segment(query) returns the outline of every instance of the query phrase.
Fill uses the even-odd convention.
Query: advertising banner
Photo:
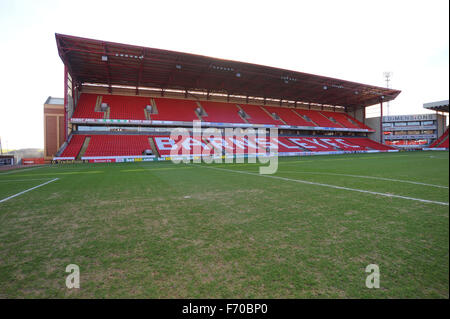
[[[277,127],[283,129],[315,130],[316,131],[340,131],[363,132],[372,132],[375,130],[348,128],[320,127],[302,126],[279,125],[261,124],[233,123],[210,122],[202,122],[203,126],[232,127],[251,127],[255,128],[260,127],[270,128],[271,127]],[[192,122],[176,121],[147,120],[131,120],[109,119],[97,119],[75,118],[71,118],[71,123],[80,124],[86,123],[91,124],[109,124],[132,125],[170,125],[177,126],[188,127],[192,126]]]

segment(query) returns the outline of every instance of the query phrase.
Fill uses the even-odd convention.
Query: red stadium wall
[[[22,165],[35,165],[44,164],[45,162],[44,158],[22,158]]]

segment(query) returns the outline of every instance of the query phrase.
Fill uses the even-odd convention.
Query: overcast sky
[[[449,98],[449,0],[403,1],[396,0],[356,1],[229,1],[134,1],[130,0],[122,1],[40,1],[0,0],[0,136],[4,148],[43,147],[43,104],[48,96],[63,97],[63,65],[58,55],[54,35],[58,33],[198,54],[266,65],[375,85],[384,86],[383,71],[393,72],[392,87],[403,91],[390,105],[390,115],[426,113],[421,104]],[[374,109],[367,112],[373,116]]]

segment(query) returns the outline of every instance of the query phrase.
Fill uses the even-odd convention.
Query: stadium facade
[[[449,100],[444,101],[426,103],[423,105],[425,109],[435,111],[435,113],[423,114],[383,116],[381,122],[381,117],[376,117],[367,119],[367,124],[372,127],[376,127],[376,133],[370,136],[377,142],[400,149],[408,150],[428,148],[434,148],[443,143],[440,148],[448,148],[448,141],[445,142],[448,135],[448,110]],[[381,131],[379,128],[382,126]]]
[[[55,34],[59,54],[65,66],[64,77],[64,104],[51,98],[45,104],[45,157],[58,161],[86,160],[92,162],[138,161],[145,160],[166,160],[172,157],[176,148],[193,156],[209,156],[209,150],[219,148],[222,156],[234,156],[238,153],[251,154],[252,144],[265,148],[275,146],[280,156],[394,151],[392,147],[375,142],[370,138],[377,130],[366,125],[365,107],[394,100],[401,91],[321,76],[259,65],[170,51],[115,43]],[[176,127],[185,127],[192,133],[193,122],[201,123],[202,127],[211,128],[220,136],[218,140],[202,137],[199,141],[191,140],[183,143],[170,137],[171,130]],[[244,135],[228,140],[223,136],[225,128],[236,128],[235,133],[250,128],[263,130],[267,136],[251,141]],[[268,134],[271,128],[278,128],[278,138],[272,139]],[[199,149],[194,150],[197,142]]]
[[[44,160],[52,160],[54,156],[66,140],[65,137],[65,133],[66,129],[64,119],[65,119],[64,102],[64,98],[58,98],[49,96],[45,101],[43,110],[44,114]]]

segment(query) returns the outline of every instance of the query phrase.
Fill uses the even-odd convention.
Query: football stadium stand
[[[342,151],[348,152],[369,151],[383,151],[392,150],[392,148],[365,138],[308,137],[293,137],[281,136],[277,138],[264,137],[260,138],[249,138],[242,136],[230,138],[226,137],[202,138],[187,136],[172,139],[169,135],[128,135],[106,134],[95,134],[87,135],[81,134],[73,135],[68,145],[60,157],[71,159],[77,158],[87,137],[91,139],[81,159],[86,159],[98,157],[142,156],[144,151],[152,149],[149,140],[153,141],[159,156],[164,157],[176,155],[213,155],[215,150],[220,155],[252,154],[269,152],[271,146],[274,152],[282,155],[286,154],[331,153]]]
[[[97,112],[96,113],[95,108],[97,101],[98,95],[94,94],[81,94],[77,105],[73,114],[72,118],[98,119],[104,118],[104,112],[99,111]]]
[[[144,110],[146,106],[150,104],[150,99],[143,97],[124,96],[106,95],[102,95],[102,103],[106,103],[110,109],[109,118],[112,119],[139,120],[146,120]]]
[[[202,101],[197,105],[196,101],[191,100],[164,98],[154,98],[155,110],[151,112],[150,119],[157,121],[171,121],[190,122],[200,119],[204,122],[239,124],[248,123],[258,125],[287,125],[297,127],[315,127],[344,128],[360,130],[371,130],[371,128],[361,123],[344,113],[338,112],[320,111],[281,107],[250,105],[218,102]],[[118,120],[146,120],[144,111],[147,105],[151,105],[151,99],[143,97],[102,95],[82,93],[71,119],[99,119],[104,118],[104,112],[95,110],[99,96],[102,103],[106,103],[110,109],[108,118]],[[203,109],[199,117],[196,113],[198,109]],[[245,113],[244,117],[239,114],[240,109]]]
[[[317,124],[317,126],[323,127],[342,128],[343,126],[337,123],[331,121],[331,120],[321,113],[317,111],[300,109],[296,111],[301,115],[305,117],[310,119],[312,121]]]
[[[91,135],[91,139],[88,147],[84,155],[85,157],[102,156],[130,156],[143,155],[144,151],[151,148],[148,140],[148,136],[140,135]]]
[[[199,120],[198,116],[196,115],[195,111],[198,107],[195,101],[189,100],[169,99],[161,98],[156,98],[154,99],[157,111],[157,114],[151,114],[151,120],[166,121],[172,121],[191,122],[194,120]]]
[[[226,123],[246,123],[239,115],[239,108],[234,104],[227,103],[213,102],[202,101],[201,104],[206,114],[202,116],[203,121],[207,122]]]
[[[65,66],[65,88],[63,112],[58,121],[65,126],[58,130],[48,127],[48,134],[58,134],[59,151],[53,152],[53,160],[124,161],[133,160],[164,160],[174,155],[204,156],[213,155],[217,156],[251,154],[265,155],[272,152],[285,156],[363,152],[396,151],[391,147],[375,142],[369,138],[375,130],[365,124],[365,107],[394,100],[401,91],[310,74],[245,63],[158,49],[140,47],[57,34],[56,38],[59,54]],[[197,137],[192,122],[200,120],[203,128],[209,128],[218,135]],[[170,133],[177,127],[185,128],[186,135],[171,138]],[[265,132],[257,137],[245,135],[246,128],[258,128],[258,133]],[[228,128],[233,128],[236,134],[231,137],[225,136]],[[271,128],[278,128],[278,137],[269,135]],[[448,138],[442,138],[439,145],[448,144]]]
[[[280,120],[276,120],[265,110],[260,106],[256,105],[252,105],[240,104],[241,109],[244,111],[247,116],[247,120],[250,124],[254,124],[277,125],[281,125],[284,123]]]
[[[393,149],[365,138],[300,137],[256,138],[237,137],[231,138],[220,137],[208,138],[203,138],[188,136],[179,137],[174,139],[167,135],[159,135],[155,136],[147,135],[129,135],[124,138],[123,136],[111,135],[93,135],[92,137],[95,144],[91,141],[84,157],[93,156],[105,156],[109,155],[122,156],[126,155],[135,156],[142,155],[143,150],[150,148],[148,141],[149,137],[153,140],[159,155],[163,157],[174,155],[181,155],[185,154],[194,155],[213,155],[216,148],[218,155],[227,154],[252,154],[268,152],[271,146],[278,149],[274,152],[281,154],[287,153],[328,152],[380,150],[378,151],[391,150]]]
[[[72,118],[94,119],[103,118],[104,112],[94,110],[99,103],[108,103],[110,120],[131,120],[166,121],[160,123],[189,122],[200,119],[206,123],[218,123],[226,127],[233,124],[262,126],[266,125],[278,127],[304,127],[309,129],[319,127],[338,131],[347,129],[368,131],[368,127],[345,113],[270,106],[231,103],[168,98],[152,98],[128,96],[119,96],[82,93]],[[275,147],[275,152],[281,155],[322,154],[344,152],[390,151],[394,148],[373,141],[366,137],[350,137],[320,136],[320,132],[315,136],[281,136],[276,139],[262,138],[253,140],[243,137],[206,139],[201,140],[186,136],[175,141],[168,135],[136,134],[126,135],[112,131],[105,134],[97,132],[93,134],[72,134],[68,144],[57,159],[86,159],[111,157],[144,156],[144,151],[152,149],[149,140],[153,141],[157,153],[151,156],[167,157],[177,155],[204,156],[217,154],[228,155],[268,153],[270,146]],[[149,104],[152,109],[146,118],[145,111]],[[84,143],[86,149],[82,152]],[[89,141],[85,143],[87,136]]]
[[[357,128],[357,129],[361,128],[361,127],[353,123],[349,116],[346,115],[342,113],[336,112],[321,111],[320,113],[327,117],[329,120],[333,119],[344,127],[349,128]]]
[[[449,140],[447,136],[447,139],[442,142],[439,146],[439,147],[446,148],[448,149],[449,147]]]
[[[432,148],[449,148],[449,128],[447,128],[445,132],[433,143],[428,147]]]
[[[370,139],[366,138],[358,138],[360,139],[355,139],[355,143],[361,146],[363,146],[374,149],[374,150],[387,151],[395,149],[391,147],[383,144],[381,144]]]
[[[85,139],[85,135],[72,135],[72,137],[61,155],[61,157],[63,157],[75,159],[79,153],[83,145]]]
[[[272,114],[276,114],[276,116],[277,116],[288,125],[295,126],[316,126],[313,122],[309,121],[307,121],[291,109],[287,108],[277,107],[272,107],[266,106],[265,108]]]

